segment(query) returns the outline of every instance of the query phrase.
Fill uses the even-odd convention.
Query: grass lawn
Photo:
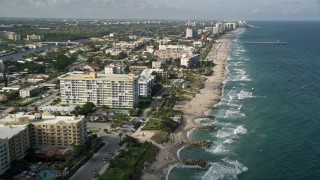
[[[155,156],[158,150],[156,146],[155,146],[150,143],[142,143],[144,144],[140,144],[130,147],[129,147],[125,150],[121,151],[112,161],[111,159],[108,169],[98,178],[101,180],[107,180],[111,179],[120,180],[135,179],[139,179],[141,172],[141,171],[144,167],[144,163],[152,161],[152,160]]]
[[[23,106],[29,104],[34,101],[40,98],[38,97],[32,97],[30,98],[26,98],[19,101],[16,103],[19,104],[21,106]]]
[[[161,119],[150,118],[148,122],[146,122],[146,123],[142,129],[143,130],[159,130],[161,129],[162,121]]]

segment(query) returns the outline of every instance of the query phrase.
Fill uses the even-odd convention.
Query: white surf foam
[[[248,171],[248,168],[244,165],[237,161],[233,161],[227,158],[226,158],[219,162],[211,163],[211,167],[209,169],[204,175],[202,178],[202,180],[216,180],[227,179],[234,180],[238,179],[237,176],[242,173]]]
[[[227,138],[233,135],[234,135],[234,130],[233,128],[223,127],[222,128],[218,130],[217,135],[218,138]]]
[[[243,90],[241,90],[237,95],[238,99],[242,99],[251,98],[253,97],[252,92],[247,91]]]
[[[188,146],[184,146],[180,148],[177,152],[177,156],[179,160],[181,160],[180,155],[181,150],[185,148],[186,147]]]
[[[224,118],[226,118],[237,119],[242,118],[246,116],[245,114],[240,112],[240,109],[230,109],[226,111]]]
[[[232,139],[225,139],[227,140],[223,141],[223,144],[231,144],[235,141]]]
[[[211,152],[215,154],[224,154],[230,151],[227,149],[226,148],[223,144],[217,144],[219,145],[215,145],[211,146],[211,147],[210,149],[206,149],[206,151]]]
[[[235,135],[240,134],[246,134],[247,133],[247,129],[244,127],[243,126],[243,125],[239,126],[234,130],[234,133]]]
[[[195,129],[196,128],[193,128],[187,132],[187,137],[189,140],[192,134]]]

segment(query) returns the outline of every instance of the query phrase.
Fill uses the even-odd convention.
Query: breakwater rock
[[[206,166],[206,162],[203,160],[188,159],[187,159],[182,162],[186,165],[188,165],[199,166],[203,168]]]
[[[207,115],[199,117],[202,118],[206,118],[214,120],[215,118],[215,116],[213,115]]]
[[[213,131],[214,130],[214,126],[212,125],[205,125],[207,126],[201,125],[203,126],[199,126],[196,128],[210,131]]]
[[[207,141],[194,141],[189,143],[192,144],[190,145],[202,147],[205,148],[209,148],[211,146],[211,142]]]

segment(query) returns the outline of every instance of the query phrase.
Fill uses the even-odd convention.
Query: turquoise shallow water
[[[210,113],[216,116],[216,121],[197,119],[200,124],[213,124],[218,128],[213,132],[198,130],[190,131],[188,137],[194,140],[207,140],[213,143],[212,147],[206,149],[185,147],[179,151],[179,158],[184,159],[188,158],[205,159],[209,165],[204,169],[178,164],[170,168],[170,172],[167,178],[171,180],[180,179],[292,179],[320,179],[320,113],[319,109],[320,103],[320,22],[314,21],[304,22],[249,22],[261,28],[257,29],[247,29],[234,35],[232,41],[232,46],[228,60],[227,77],[221,102],[217,105],[218,109]],[[276,40],[287,41],[288,45],[254,44],[244,44],[240,42],[248,41],[278,41]]]

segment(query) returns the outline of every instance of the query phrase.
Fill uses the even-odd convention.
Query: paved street
[[[89,180],[93,179],[94,175],[93,171],[94,167],[98,172],[106,165],[103,160],[103,158],[107,157],[110,159],[109,151],[115,154],[120,148],[121,147],[117,144],[119,143],[119,139],[117,135],[113,134],[110,134],[106,135],[101,129],[101,131],[97,133],[99,137],[101,137],[106,144],[106,145],[99,150],[93,157],[76,172],[70,179],[71,180]]]

